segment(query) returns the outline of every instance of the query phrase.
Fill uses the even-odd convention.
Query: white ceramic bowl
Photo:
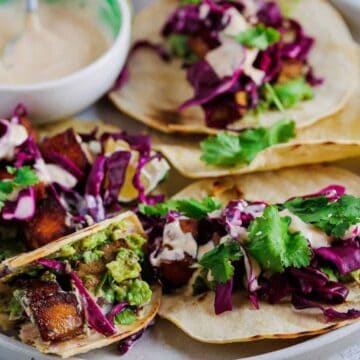
[[[36,84],[22,85],[0,85],[0,117],[9,116],[17,104],[21,103],[25,105],[34,122],[39,123],[51,122],[74,114],[82,110],[97,100],[109,90],[124,65],[129,50],[131,31],[131,11],[129,2],[126,0],[116,0],[115,3],[120,11],[121,21],[120,28],[112,43],[111,47],[99,58],[94,62],[88,66],[72,74],[60,79]]]

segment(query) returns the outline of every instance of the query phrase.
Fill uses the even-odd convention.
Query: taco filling
[[[179,106],[180,111],[192,106],[201,106],[204,112],[207,127],[230,130],[232,123],[242,118],[246,121],[246,116],[269,110],[278,110],[282,112],[293,107],[299,103],[314,98],[313,87],[322,84],[322,79],[316,77],[309,61],[309,55],[316,40],[306,34],[299,22],[284,15],[276,2],[228,1],[197,0],[197,1],[182,1],[169,17],[161,30],[172,57],[180,58],[186,70],[188,81],[194,89],[194,96]]]
[[[25,109],[18,107],[10,120],[0,119],[0,261],[26,250],[38,248],[72,232],[100,221],[139,202],[155,202],[162,197],[149,195],[165,177],[169,169],[169,165],[163,157],[152,149],[150,138],[143,135],[130,135],[120,130],[116,132],[102,132],[95,127],[91,133],[81,134],[70,128],[51,136],[40,137],[27,118]]]
[[[143,308],[152,300],[152,291],[148,283],[142,279],[142,263],[144,259],[144,246],[147,240],[139,233],[132,233],[127,231],[126,221],[116,220],[99,231],[89,231],[80,240],[65,244],[54,253],[15,270],[3,279],[1,302],[2,318],[7,319],[3,323],[19,330],[19,337],[23,342],[33,344],[42,351],[62,354],[61,348],[57,347],[62,342],[86,338],[96,333],[101,337],[109,337],[121,334],[143,316]]]
[[[177,294],[190,291],[196,299],[209,292],[215,292],[213,313],[218,315],[233,310],[233,297],[235,293],[245,292],[254,309],[259,309],[261,301],[271,304],[290,303],[298,310],[312,308],[319,309],[329,321],[360,318],[360,309],[351,308],[344,311],[337,311],[333,306],[346,303],[349,292],[349,286],[359,281],[360,261],[360,198],[347,194],[343,186],[332,185],[314,194],[289,199],[283,203],[271,204],[260,201],[232,200],[224,208],[219,201],[212,198],[206,198],[201,201],[190,199],[173,200],[153,206],[142,205],[140,209],[150,240],[150,261],[166,292]]]

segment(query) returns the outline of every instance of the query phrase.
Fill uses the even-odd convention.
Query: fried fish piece
[[[56,135],[45,139],[41,145],[41,151],[45,159],[50,162],[53,162],[55,157],[60,157],[65,158],[71,161],[80,171],[85,172],[89,166],[89,162],[86,154],[83,149],[81,145],[81,140],[72,128],[71,128],[61,133]]]
[[[69,234],[72,230],[66,223],[67,213],[53,196],[48,194],[48,196],[37,201],[35,214],[33,218],[25,223],[25,239],[27,246],[31,249],[35,249],[53,241],[65,235]]]
[[[42,339],[45,341],[62,341],[67,340],[84,332],[84,315],[77,298],[74,293],[61,291],[60,288],[56,282],[39,282],[33,285],[33,287],[27,291],[27,295],[29,303],[30,312],[38,329]]]

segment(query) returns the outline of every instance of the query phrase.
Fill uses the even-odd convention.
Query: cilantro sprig
[[[0,211],[4,207],[5,203],[9,196],[14,190],[31,186],[36,184],[40,181],[35,171],[29,166],[25,166],[18,168],[8,166],[6,169],[9,174],[13,175],[12,179],[0,180]]]
[[[173,210],[178,211],[184,215],[192,218],[199,219],[204,218],[207,214],[212,212],[221,208],[222,205],[220,201],[211,197],[207,197],[201,200],[189,199],[169,200],[165,202],[154,205],[150,205],[140,204],[139,209],[142,214],[153,216],[166,216],[169,211]]]
[[[250,163],[259,152],[275,144],[285,143],[295,137],[295,122],[291,120],[282,120],[277,122],[269,128],[258,127],[260,128],[246,130],[238,135],[226,132],[219,132],[216,136],[205,139],[200,145],[202,151],[201,160],[207,164],[222,166],[226,167],[244,163]]]
[[[238,260],[242,257],[242,253],[240,245],[234,241],[230,241],[222,243],[204,254],[199,261],[200,265],[209,270],[213,278],[216,283],[225,283],[233,277],[234,273],[234,267],[232,262]]]
[[[284,108],[286,109],[291,108],[300,102],[300,101],[312,99],[314,95],[313,90],[303,77],[299,77],[288,81],[287,82],[276,84],[272,87],[269,83],[265,84],[266,94],[266,99],[270,105],[274,104],[282,112]],[[281,105],[279,108],[279,101]]]
[[[291,222],[291,217],[281,217],[276,206],[269,206],[264,211],[263,215],[257,218],[250,224],[249,231],[249,242],[245,245],[248,251],[259,263],[263,269],[272,272],[281,272],[288,267],[295,267],[299,268],[310,264],[311,256],[311,250],[308,242],[304,236],[299,232],[291,233],[288,228]]]
[[[266,50],[270,46],[274,44],[279,41],[281,36],[279,32],[275,29],[271,27],[266,27],[261,24],[250,28],[242,32],[235,36],[235,40],[241,44],[247,47],[252,48],[256,48],[262,50]]]
[[[194,63],[194,62],[198,60],[198,56],[194,53],[189,45],[188,36],[180,34],[171,34],[167,39],[171,52],[174,56],[178,57],[184,60],[185,64],[189,65]]]
[[[322,194],[321,196],[308,198],[297,198],[287,201],[283,206],[306,223],[311,224],[324,231],[328,235],[336,237],[342,237],[352,224],[354,225],[360,222],[360,199],[351,195],[343,195],[336,201],[332,201]]]

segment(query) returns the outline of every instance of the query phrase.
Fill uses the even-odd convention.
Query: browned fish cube
[[[73,129],[69,129],[64,132],[48,138],[44,139],[44,140],[41,146],[41,150],[44,158],[51,162],[55,153],[71,160],[80,170],[84,172],[88,168],[89,164],[87,157],[81,146],[81,144]]]
[[[195,269],[191,267],[195,261],[191,257],[186,254],[184,260],[170,261],[162,261],[160,268],[160,276],[161,280],[166,288],[169,289],[178,288],[187,284],[191,277]]]
[[[283,83],[293,79],[297,78],[301,75],[302,75],[303,64],[301,61],[295,60],[288,60],[283,63],[278,79],[278,83]]]
[[[66,224],[66,212],[54,197],[50,195],[43,199],[37,201],[36,210],[34,217],[25,223],[25,232],[26,242],[29,248],[34,249],[40,247],[57,239],[71,232],[71,229]]]
[[[62,341],[67,340],[84,332],[84,317],[82,312],[79,308],[78,301],[74,293],[57,292],[50,295],[52,296],[35,296],[30,303],[30,308],[36,324],[39,330],[41,336],[44,341]]]
[[[186,233],[191,233],[195,239],[197,238],[198,234],[198,221],[194,219],[180,219],[179,222],[180,227],[183,232]]]
[[[206,55],[210,50],[210,49],[208,45],[201,37],[197,36],[190,36],[188,42],[189,40],[189,45],[192,51],[200,58],[204,58]]]
[[[38,299],[40,299],[53,296],[55,294],[61,291],[61,289],[58,283],[54,281],[43,281],[35,279],[30,279],[32,280],[25,281],[25,287],[27,288],[26,293],[27,298],[31,301],[35,301]]]

